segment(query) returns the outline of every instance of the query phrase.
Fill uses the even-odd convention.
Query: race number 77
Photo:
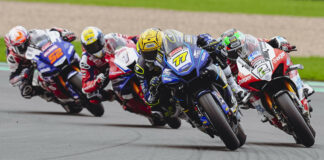
[[[184,52],[182,53],[173,59],[173,62],[177,68],[178,65],[180,65],[180,63],[182,63],[186,61],[186,59],[188,52]]]

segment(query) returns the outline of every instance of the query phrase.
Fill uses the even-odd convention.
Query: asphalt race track
[[[324,128],[322,120],[324,116],[324,107],[321,105],[324,97],[324,93],[316,93],[312,98],[314,110],[312,119],[312,123],[317,133],[315,145],[310,148],[306,148],[300,145],[297,145],[292,137],[277,129],[267,123],[262,123],[255,110],[243,111],[244,116],[242,122],[242,124],[248,136],[246,144],[241,148],[235,151],[230,151],[225,148],[223,143],[217,138],[212,139],[207,135],[191,127],[184,120],[182,127],[177,130],[167,128],[169,127],[157,128],[152,128],[146,118],[125,111],[116,103],[104,103],[106,111],[103,117],[99,118],[91,116],[89,112],[84,110],[78,115],[67,115],[61,107],[53,103],[48,103],[37,97],[30,100],[25,100],[19,95],[18,88],[12,88],[8,83],[8,76],[9,72],[0,70],[0,160],[24,160],[53,159],[81,160],[85,159],[98,160],[190,160],[234,160],[238,159],[242,160],[246,159],[251,160],[317,160],[324,159]]]

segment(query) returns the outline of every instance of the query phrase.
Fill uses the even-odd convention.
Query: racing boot
[[[106,101],[106,100],[111,102],[117,99],[117,96],[113,90],[109,89],[107,90],[103,90],[101,93],[102,97],[102,101]]]
[[[168,107],[162,107],[162,111],[164,116],[164,118],[167,124],[173,129],[178,129],[181,125],[181,121],[179,117],[178,116],[178,112],[177,108],[171,105]]]
[[[308,97],[314,94],[315,92],[313,88],[308,85],[309,84],[304,83],[303,86],[303,90],[305,97]]]

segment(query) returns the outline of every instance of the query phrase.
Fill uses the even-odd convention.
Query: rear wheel
[[[226,146],[228,148],[231,150],[235,150],[240,146],[240,142],[227,121],[225,116],[219,105],[216,103],[214,99],[210,93],[206,93],[208,94],[202,95],[199,99],[199,103],[204,110],[207,114],[209,118],[210,121],[215,128],[217,130],[220,137]]]
[[[300,113],[297,109],[294,103],[288,93],[283,93],[276,99],[278,104],[281,109],[283,113],[287,118],[287,119],[292,126],[293,130],[295,133],[297,137],[298,141],[300,141],[304,146],[309,147],[313,145],[315,141],[315,139],[310,128],[308,126],[304,119]]]

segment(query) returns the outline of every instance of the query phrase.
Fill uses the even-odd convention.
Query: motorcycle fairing
[[[71,62],[74,58],[75,53],[74,46],[70,43],[63,41],[57,41],[53,43],[53,44],[38,55],[35,56],[37,57],[36,61],[38,69],[44,77],[45,76],[50,76],[55,74],[61,71],[62,70],[58,67],[67,61],[68,64],[71,64]]]
[[[177,76],[184,76],[190,74],[195,69],[197,78],[200,74],[200,69],[204,66],[205,66],[208,61],[209,55],[206,51],[195,46],[190,46],[189,44],[185,43],[184,44],[184,45],[177,48],[172,51],[168,56],[164,56],[164,60],[168,68],[169,68],[174,72],[172,73],[171,74],[170,70],[163,71],[162,78],[162,82],[165,83],[174,83],[180,81],[186,82],[187,81]]]

